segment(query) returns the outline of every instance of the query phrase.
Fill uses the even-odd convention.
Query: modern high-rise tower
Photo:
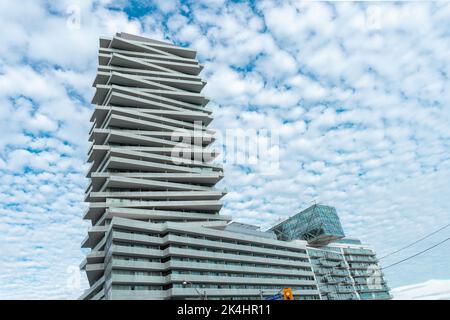
[[[211,110],[206,107],[208,100],[200,93],[205,83],[199,76],[202,67],[196,59],[196,51],[169,43],[118,32],[113,38],[100,38],[98,73],[93,84],[96,89],[92,102],[95,106],[91,119],[92,127],[89,133],[92,145],[88,153],[89,168],[87,176],[90,180],[84,200],[90,204],[83,217],[92,223],[81,247],[91,249],[80,266],[87,274],[89,286],[80,299],[257,299],[273,295],[286,287],[292,288],[295,299],[348,298],[363,298],[357,292],[354,281],[346,290],[353,290],[351,295],[327,295],[321,281],[336,280],[326,259],[338,261],[325,250],[339,250],[339,258],[345,262],[345,248],[317,250],[316,245],[343,237],[334,226],[318,237],[317,228],[297,228],[297,224],[279,225],[276,231],[262,232],[256,227],[232,222],[230,217],[219,214],[226,191],[214,187],[223,177],[222,167],[212,162],[217,153],[212,148],[215,132],[207,128],[212,119]],[[308,230],[308,237],[296,238],[297,230]],[[349,270],[345,275],[346,281],[352,278]],[[309,244],[310,239],[317,239],[312,248]],[[287,239],[279,235],[288,230]],[[334,213],[330,208],[320,214]],[[296,221],[310,221],[303,216]],[[372,295],[366,298],[386,298]],[[319,226],[322,218],[315,220]]]

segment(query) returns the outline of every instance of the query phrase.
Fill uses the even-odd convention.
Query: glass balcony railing
[[[368,249],[363,249],[347,248],[343,248],[344,254],[357,255],[363,255],[374,256],[375,254],[374,252]]]
[[[347,261],[352,262],[369,262],[376,263],[378,260],[374,257],[376,256],[372,256],[358,255],[360,256],[354,255],[347,255],[346,258]]]

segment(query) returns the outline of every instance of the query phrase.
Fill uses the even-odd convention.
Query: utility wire
[[[433,235],[450,226],[450,223],[433,232],[411,243],[399,249],[384,256],[378,259],[379,260],[383,259],[399,252],[410,247],[419,242]]]
[[[432,249],[440,245],[441,244],[445,243],[446,241],[450,240],[450,236],[449,238],[445,239],[442,241],[426,249],[415,254],[397,262],[390,265],[386,267],[382,268],[382,270],[384,270],[391,267],[399,264],[415,257]]]

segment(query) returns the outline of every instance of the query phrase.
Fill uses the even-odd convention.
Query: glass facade
[[[321,299],[330,300],[353,300],[391,299],[388,287],[376,259],[375,252],[367,248],[359,247],[346,247],[342,246],[334,247],[330,245],[319,248],[309,248],[308,252],[315,276],[321,295]]]
[[[278,239],[288,241],[298,239],[305,240],[312,245],[324,245],[332,241],[343,238],[345,236],[337,213],[335,208],[330,206],[320,205],[316,204],[308,208],[282,222],[270,229],[276,234]]]

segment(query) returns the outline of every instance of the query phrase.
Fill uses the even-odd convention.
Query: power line
[[[415,254],[397,262],[390,265],[386,267],[382,268],[382,270],[384,270],[391,267],[399,264],[415,257],[436,247],[445,242],[449,240],[450,240],[450,236],[449,238],[445,239],[442,241],[426,249]]]
[[[417,243],[433,235],[450,226],[450,224],[447,224],[439,229],[419,239],[399,249],[384,256],[378,259],[380,260],[397,253],[412,246]]]

